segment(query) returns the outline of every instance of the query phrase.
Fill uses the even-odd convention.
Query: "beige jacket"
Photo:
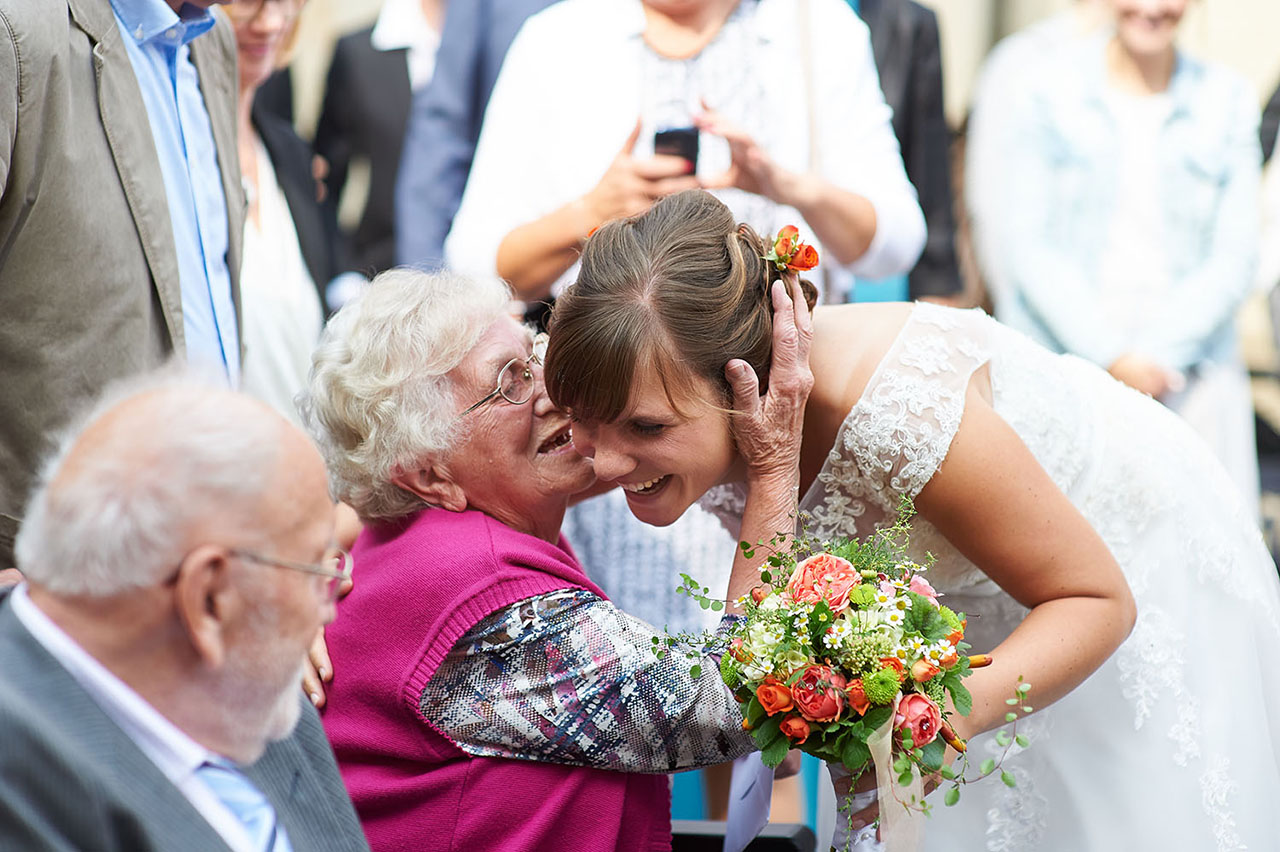
[[[184,352],[180,285],[164,185],[144,103],[108,0],[0,0],[0,569],[12,565],[12,542],[38,466],[69,419],[110,381],[157,366],[173,351]],[[234,37],[225,18],[190,45],[217,147],[230,226],[228,264],[238,314],[238,274],[245,206],[237,154],[235,112],[237,92]]]

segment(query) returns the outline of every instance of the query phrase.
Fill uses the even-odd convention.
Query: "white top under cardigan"
[[[487,109],[470,176],[444,252],[449,267],[474,275],[495,275],[497,248],[510,230],[544,216],[593,189],[640,118],[643,124],[636,156],[649,157],[657,120],[644,87],[647,67],[643,8],[639,0],[563,0],[526,20],[507,55]],[[823,259],[827,271],[876,278],[908,272],[919,256],[925,237],[925,224],[914,190],[906,176],[874,64],[868,30],[843,0],[808,0],[811,34],[807,59],[796,0],[762,0],[745,10],[748,54],[739,61],[743,89],[757,94],[718,106],[727,118],[747,130],[765,123],[769,138],[756,137],[780,166],[801,173],[810,169],[807,60],[813,85],[819,173],[835,186],[865,196],[876,209],[877,231],[869,248],[857,261],[841,269],[828,253]],[[747,193],[728,189],[715,193],[740,217],[770,217],[748,223],[767,236],[788,223],[797,225],[813,236],[793,207],[742,203]],[[728,149],[722,140],[703,132],[697,174],[709,178],[729,166]],[[577,267],[563,275],[558,286],[573,280]]]

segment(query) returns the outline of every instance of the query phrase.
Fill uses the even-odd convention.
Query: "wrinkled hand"
[[[731,419],[736,445],[748,467],[748,479],[798,478],[798,462],[803,428],[804,408],[814,381],[808,362],[812,338],[812,319],[796,276],[788,275],[784,281],[774,282],[771,293],[774,311],[772,358],[768,391],[762,398],[756,373],[745,361],[735,359],[726,364],[725,373],[733,391],[735,415]]]
[[[1113,376],[1134,389],[1158,399],[1171,391],[1177,391],[1185,387],[1185,380],[1181,373],[1171,370],[1159,363],[1136,353],[1124,353],[1107,369]]]
[[[720,174],[703,180],[702,185],[706,189],[735,188],[765,197],[779,204],[791,204],[785,195],[791,182],[789,173],[779,167],[764,149],[747,133],[709,107],[703,101],[704,113],[694,119],[695,127],[723,138],[729,145],[731,160],[729,168]]]
[[[302,674],[302,687],[304,692],[315,707],[320,709],[325,703],[325,684],[333,679],[333,667],[327,649],[324,629],[322,625],[318,630],[308,651],[308,657],[304,664]],[[339,598],[346,596],[354,586],[353,580],[349,577],[343,580],[338,592]]]
[[[657,155],[649,159],[637,159],[633,152],[641,131],[641,122],[638,122],[598,183],[583,199],[593,227],[610,220],[636,215],[644,212],[657,200],[670,194],[699,186],[697,179],[691,174],[688,161],[681,157],[668,155]]]

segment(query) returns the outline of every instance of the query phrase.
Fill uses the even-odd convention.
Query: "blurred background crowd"
[[[194,185],[196,243],[226,257],[228,269],[206,271],[214,301],[209,317],[183,317],[193,331],[203,324],[229,379],[293,419],[324,321],[373,275],[398,265],[441,268],[508,281],[526,320],[543,325],[550,301],[574,278],[579,247],[603,221],[642,212],[658,197],[696,186],[713,189],[737,217],[763,234],[797,223],[824,254],[819,288],[826,302],[922,299],[983,308],[1051,349],[1080,355],[1175,410],[1208,441],[1257,512],[1273,554],[1280,550],[1280,364],[1275,320],[1280,298],[1280,169],[1268,169],[1280,122],[1280,3],[1245,0],[706,0],[713,26],[682,28],[641,0],[235,0],[222,6],[234,30],[238,65],[235,132],[245,204],[243,242],[235,225],[237,190],[228,183],[220,235]],[[643,527],[616,491],[572,507],[563,527],[588,573],[620,608],[652,624],[683,631],[712,627],[716,619],[676,593],[678,567],[714,589],[725,584],[735,543],[710,515],[696,508],[668,528]],[[724,817],[728,774],[677,775],[672,812],[678,817]],[[814,766],[780,785],[775,820],[816,824],[820,807]],[[19,477],[8,496],[15,528],[26,483]],[[224,144],[216,113],[210,138]]]

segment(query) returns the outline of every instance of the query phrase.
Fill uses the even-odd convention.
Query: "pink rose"
[[[937,598],[938,594],[928,581],[924,577],[919,575],[914,575],[908,586],[908,590],[926,597],[935,607],[938,606]]]
[[[862,582],[861,577],[848,561],[824,552],[811,557],[798,564],[787,584],[787,590],[795,601],[812,604],[824,601],[836,613],[848,608],[849,589]]]
[[[916,693],[911,693],[904,696],[899,702],[894,721],[894,728],[900,733],[906,733],[910,735],[914,747],[921,747],[933,741],[937,736],[942,725],[941,713],[937,705],[927,696]]]
[[[846,681],[844,677],[833,671],[829,667],[820,665],[809,665],[792,685],[791,690],[796,708],[805,719],[817,722],[832,722],[840,716],[844,705]]]

